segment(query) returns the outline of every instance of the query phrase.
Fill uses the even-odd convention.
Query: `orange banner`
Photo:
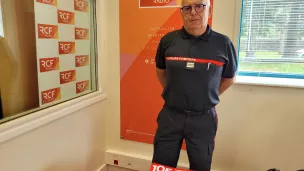
[[[156,7],[159,6],[152,3],[160,1],[148,0],[120,0],[120,70],[121,80],[120,85],[121,89],[120,93],[121,105],[121,137],[127,140],[148,143],[153,143],[154,135],[157,126],[156,121],[157,116],[161,109],[164,102],[161,97],[162,89],[156,77],[155,68],[155,55],[158,44],[162,36],[171,31],[181,28],[183,24],[182,21],[179,7]],[[180,6],[180,1],[171,0],[169,3],[163,3],[163,5],[174,4],[173,6]],[[141,6],[145,6],[145,8],[141,8]],[[211,26],[211,18],[209,23]]]

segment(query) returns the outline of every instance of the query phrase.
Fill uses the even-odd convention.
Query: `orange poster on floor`
[[[154,61],[157,47],[160,40],[166,33],[180,28],[182,27],[182,23],[180,11],[180,4],[181,0],[120,0],[120,80],[121,120],[121,137],[126,140],[148,143],[152,143],[157,126],[156,119],[164,103],[161,97],[162,90],[160,84],[158,83],[155,71],[156,66]],[[211,25],[211,18],[209,23]]]

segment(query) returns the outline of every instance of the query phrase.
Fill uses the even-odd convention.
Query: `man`
[[[162,96],[165,102],[164,106],[157,119],[158,125],[154,142],[154,151],[153,162],[171,167],[176,167],[178,160],[183,140],[185,139],[190,165],[190,170],[203,171],[210,171],[215,137],[217,129],[217,120],[215,107],[219,102],[219,95],[228,89],[233,83],[237,65],[237,59],[235,49],[232,43],[228,37],[211,30],[208,24],[208,19],[211,15],[210,0],[182,0],[181,14],[184,25],[181,29],[168,33],[161,39],[156,56],[156,71],[158,79],[164,89]]]

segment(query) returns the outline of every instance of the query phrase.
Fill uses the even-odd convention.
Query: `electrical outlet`
[[[132,161],[129,159],[127,159],[126,162],[126,168],[132,169],[133,168],[132,165]]]

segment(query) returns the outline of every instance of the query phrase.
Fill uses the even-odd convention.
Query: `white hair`
[[[210,6],[211,5],[210,0],[205,0],[207,1],[207,5]],[[185,3],[185,0],[182,0],[181,5],[182,7]]]

